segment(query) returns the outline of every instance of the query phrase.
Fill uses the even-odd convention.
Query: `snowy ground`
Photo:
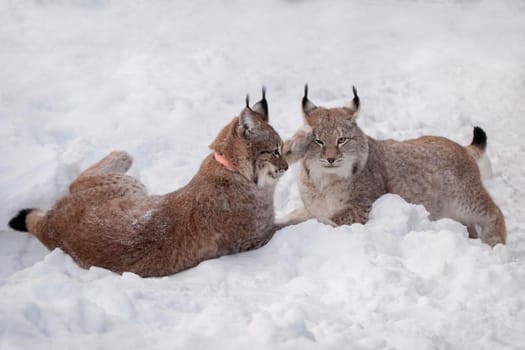
[[[33,1],[0,0],[0,297],[0,349],[410,349],[525,349],[525,186],[525,126],[525,4],[521,1],[438,1],[282,1],[136,1],[82,0]],[[302,124],[299,106],[303,84],[309,82],[311,99],[319,105],[336,106],[349,101],[352,85],[357,85],[363,104],[360,124],[368,134],[380,138],[407,138],[427,134],[444,135],[463,144],[470,142],[473,125],[481,125],[488,134],[494,177],[485,184],[507,217],[508,245],[491,248],[467,237],[465,228],[451,220],[429,221],[423,207],[411,205],[394,196],[385,196],[376,203],[370,223],[334,229],[313,221],[281,230],[268,245],[257,251],[207,261],[190,270],[166,278],[142,279],[132,274],[117,275],[99,268],[81,269],[61,251],[49,252],[30,235],[9,230],[4,223],[21,207],[49,208],[81,170],[113,149],[126,149],[136,157],[131,173],[141,178],[152,193],[167,193],[185,184],[195,173],[217,131],[242,109],[245,92],[258,99],[261,84],[267,85],[272,123],[285,139]],[[293,167],[280,183],[275,197],[279,216],[301,205],[294,179],[298,169]]]

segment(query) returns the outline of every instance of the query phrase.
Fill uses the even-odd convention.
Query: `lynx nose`
[[[335,162],[335,158],[327,158],[326,160],[331,164],[333,164]]]
[[[288,164],[285,160],[284,162],[284,158],[280,158],[283,160],[277,164],[276,165],[279,173],[283,173],[288,170]]]

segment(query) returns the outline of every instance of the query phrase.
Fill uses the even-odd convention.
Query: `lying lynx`
[[[290,164],[302,159],[299,185],[304,207],[293,212],[281,221],[282,225],[293,224],[312,218],[334,225],[366,223],[373,202],[380,196],[386,193],[398,194],[409,202],[424,205],[434,219],[448,217],[467,225],[470,237],[477,237],[492,246],[505,242],[506,233],[503,215],[483,186],[476,160],[484,155],[487,137],[481,128],[475,128],[472,144],[465,148],[443,137],[426,136],[406,141],[376,140],[364,134],[356,123],[360,102],[355,89],[352,107],[334,108],[318,107],[308,99],[306,85],[302,105],[306,124],[289,140],[285,141],[284,153]]]
[[[60,248],[70,255],[81,267],[99,266],[118,272],[130,271],[143,276],[160,276],[172,274],[196,265],[204,260],[261,247],[271,239],[275,232],[273,198],[276,182],[288,167],[286,160],[281,155],[282,140],[268,122],[267,105],[263,90],[263,99],[250,108],[247,100],[245,109],[223,129],[210,146],[214,152],[205,158],[198,172],[187,185],[176,191],[165,195],[147,196],[144,187],[139,181],[125,174],[132,164],[132,159],[127,153],[119,151],[112,152],[100,161],[83,172],[69,185],[70,194],[59,200],[47,214],[39,210],[29,209],[22,211],[8,223],[13,229],[32,232],[48,249]]]

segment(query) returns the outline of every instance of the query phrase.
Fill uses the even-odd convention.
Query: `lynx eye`
[[[278,157],[280,157],[281,153],[280,155],[280,151],[278,147],[277,149],[276,149],[271,152],[273,156]]]
[[[321,146],[325,145],[323,144],[325,143],[321,140],[317,138],[315,138],[314,141],[315,143]]]
[[[348,142],[349,140],[349,138],[345,137],[340,137],[339,139],[338,137],[337,143],[338,145],[342,145]]]

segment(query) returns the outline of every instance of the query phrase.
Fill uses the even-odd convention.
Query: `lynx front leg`
[[[371,205],[367,204],[363,204],[361,205],[357,205],[350,207],[346,208],[335,215],[331,219],[337,226],[342,225],[350,225],[355,223],[359,223],[364,224],[368,221],[369,214],[371,209]]]
[[[312,141],[312,129],[309,125],[304,125],[289,139],[285,141],[283,149],[283,153],[288,163],[292,164],[298,161],[303,158],[307,147]]]
[[[301,223],[310,219],[314,218],[313,215],[308,212],[305,207],[301,207],[296,209],[284,217],[282,218],[276,219],[275,224],[278,230],[287,226],[291,225],[295,225]]]

